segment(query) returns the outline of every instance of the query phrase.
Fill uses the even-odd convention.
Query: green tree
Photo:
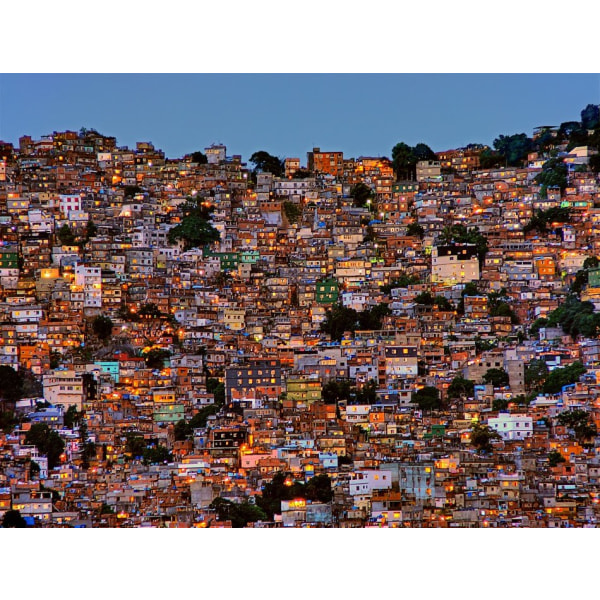
[[[400,142],[392,148],[392,158],[393,166],[396,176],[399,180],[404,179],[414,179],[416,174],[415,167],[417,161],[412,148],[403,142]]]
[[[483,376],[483,381],[487,384],[491,384],[495,387],[504,387],[509,385],[509,376],[507,372],[502,368],[489,368]]]
[[[558,187],[563,192],[567,185],[567,181],[568,171],[566,166],[559,158],[551,158],[544,163],[542,167],[542,172],[535,177],[535,181],[546,188],[551,187]]]
[[[321,331],[329,334],[332,340],[340,341],[346,331],[353,332],[359,324],[359,315],[357,311],[353,309],[345,307],[339,304],[326,311],[326,317],[319,327]]]
[[[353,390],[350,380],[346,379],[338,380],[331,379],[325,383],[322,389],[322,397],[324,402],[328,404],[337,404],[339,401],[350,400]]]
[[[283,205],[283,209],[287,219],[290,224],[294,224],[298,222],[302,214],[302,210],[301,207],[294,203],[289,201],[284,201]]]
[[[415,297],[415,303],[427,306],[432,306],[434,303],[434,298],[429,291],[423,291]]]
[[[313,501],[326,503],[331,501],[333,497],[333,493],[329,476],[325,474],[319,475],[309,480],[307,484],[305,485],[298,481],[294,481],[290,473],[279,472],[274,474],[271,482],[265,484],[262,491],[262,495],[257,497],[256,503],[267,515],[272,520],[275,514],[281,513],[281,500],[289,500],[297,498],[302,498]]]
[[[415,158],[417,162],[422,161],[435,161],[437,158],[435,154],[431,148],[427,144],[421,143],[417,143],[412,150],[412,153]]]
[[[538,334],[540,329],[546,327],[548,322],[548,319],[544,317],[540,317],[535,320],[529,330],[530,335],[536,335]]]
[[[591,256],[586,258],[581,269],[577,272],[574,280],[570,287],[570,292],[579,296],[583,290],[589,285],[589,274],[590,270],[597,268],[600,262],[596,256]]]
[[[549,327],[555,327],[559,324],[565,333],[569,335],[575,340],[580,334],[585,337],[598,337],[600,334],[600,313],[594,313],[594,304],[589,301],[582,302],[574,296],[568,296],[563,304],[549,314],[547,325]]]
[[[10,433],[18,422],[17,419],[12,411],[0,411],[0,430],[4,433]]]
[[[68,429],[73,429],[75,425],[79,423],[81,419],[81,413],[77,409],[77,405],[70,405],[64,415],[64,426]]]
[[[304,488],[304,496],[307,500],[311,500],[312,502],[329,503],[333,498],[333,492],[330,477],[326,474],[320,474],[309,479]]]
[[[558,466],[558,464],[567,462],[566,461],[566,460],[559,451],[555,450],[552,450],[548,455],[549,466],[554,467]]]
[[[406,288],[411,285],[419,284],[421,280],[417,276],[404,274],[399,277],[393,280],[388,284],[381,287],[381,291],[385,294],[389,294],[392,289],[399,288]]]
[[[132,186],[128,185],[124,187],[124,197],[127,198],[133,198],[135,195],[143,193],[143,189],[139,186],[138,185],[134,185]]]
[[[414,180],[416,177],[416,163],[422,160],[435,160],[436,156],[429,146],[423,143],[419,143],[412,147],[401,141],[392,148],[392,162],[394,170],[398,179],[409,179]]]
[[[508,166],[521,166],[527,158],[527,156],[533,149],[533,142],[525,133],[521,133],[507,136],[501,135],[493,141],[493,145],[500,155],[504,157]]]
[[[523,228],[524,233],[528,233],[531,231],[536,230],[540,233],[545,233],[547,230],[550,224],[554,230],[561,223],[568,223],[571,219],[571,210],[567,207],[553,207],[545,211],[539,210]]]
[[[474,385],[475,385],[473,381],[465,378],[461,375],[457,375],[459,376],[454,377],[447,390],[448,397],[452,399],[459,398],[463,396],[470,397],[474,397]]]
[[[126,438],[125,448],[125,452],[128,458],[134,459],[143,457],[144,452],[146,448],[146,443],[142,434],[137,432],[127,432],[125,436]]]
[[[574,410],[565,411],[559,414],[557,418],[558,423],[573,431],[575,437],[580,443],[590,439],[596,437],[598,433],[596,426],[591,420],[591,416],[587,411],[580,409],[572,409]]]
[[[0,400],[12,403],[21,398],[23,382],[22,375],[9,365],[0,365]]]
[[[509,401],[505,399],[494,399],[492,403],[492,410],[495,411],[502,411],[507,409],[508,407]]]
[[[57,432],[52,429],[45,423],[34,423],[26,434],[25,441],[26,444],[36,446],[40,453],[47,456],[48,460],[48,468],[52,469],[58,464],[65,447],[65,443]]]
[[[148,446],[144,449],[143,454],[143,463],[147,465],[151,464],[155,464],[167,462],[171,462],[173,459],[171,452],[164,446],[160,445],[153,446]]]
[[[598,153],[591,156],[590,156],[589,160],[588,165],[590,169],[593,173],[598,174],[600,171],[600,153]]]
[[[423,227],[419,223],[415,222],[407,225],[407,235],[410,236],[418,237],[421,239],[423,239],[425,231]]]
[[[75,245],[76,237],[72,231],[68,224],[63,224],[57,232],[57,236],[62,245],[71,246]]]
[[[200,165],[209,163],[206,155],[200,151],[196,151],[192,153],[191,153],[190,157],[192,162]]]
[[[91,217],[88,220],[85,231],[85,237],[86,241],[87,241],[92,238],[96,237],[98,231],[97,227]]]
[[[27,524],[25,520],[22,516],[19,510],[9,509],[4,515],[2,523],[2,528],[26,528]]]
[[[383,325],[383,320],[386,316],[391,314],[391,311],[386,303],[381,303],[371,308],[361,311],[358,315],[358,327],[362,330],[380,330]]]
[[[353,185],[350,191],[350,196],[354,199],[354,203],[356,207],[363,208],[368,205],[368,201],[374,197],[374,192],[372,188],[362,182]]]
[[[184,250],[189,250],[193,248],[202,247],[210,244],[219,240],[220,236],[219,232],[204,218],[197,213],[192,213],[183,217],[181,223],[169,230],[167,238],[169,244],[174,244],[183,239],[184,246]]]
[[[481,294],[475,282],[467,282],[464,286],[463,291],[462,289],[461,295],[462,297],[469,296],[480,296]]]
[[[375,380],[371,380],[358,389],[356,391],[356,402],[359,404],[375,404],[378,398],[377,395],[377,384]]]
[[[442,403],[440,399],[440,394],[438,389],[432,386],[426,386],[419,389],[412,395],[412,402],[418,405],[419,409],[429,411],[442,409]]]
[[[501,436],[495,431],[487,426],[476,423],[471,427],[470,443],[476,448],[478,453],[489,453],[493,451],[493,448],[491,442],[495,440],[500,440]]]
[[[281,177],[285,170],[285,162],[277,157],[271,155],[265,151],[259,151],[252,154],[249,161],[255,165],[254,172],[270,172],[276,177]]]
[[[588,104],[581,112],[581,120],[582,128],[586,130],[593,129],[597,128],[600,123],[600,109],[599,105],[595,104]]]
[[[205,428],[207,424],[208,417],[218,414],[220,406],[215,403],[202,407],[192,418],[189,423],[189,435],[193,434],[194,429],[201,428]]]
[[[183,418],[175,423],[174,428],[174,435],[175,441],[183,441],[189,438],[190,434],[190,429],[188,424]]]
[[[39,476],[41,469],[38,463],[37,462],[32,460],[30,463],[30,474],[31,478]]]
[[[525,370],[525,383],[529,389],[535,389],[543,385],[548,375],[548,367],[546,362],[541,359],[532,359]]]
[[[215,404],[218,406],[222,406],[225,401],[225,393],[224,384],[217,379],[213,378],[208,378],[206,384],[207,392],[214,395]]]
[[[579,379],[587,370],[581,362],[577,361],[563,368],[555,368],[549,373],[545,381],[542,389],[544,393],[551,394],[556,394],[560,392],[564,386],[570,385],[576,383]]]
[[[494,151],[489,148],[485,148],[479,155],[480,165],[481,169],[490,169],[500,167],[505,164],[505,160],[504,156],[499,153]]]
[[[92,323],[92,328],[94,333],[100,340],[104,342],[111,338],[113,326],[113,322],[108,316],[102,315],[97,315],[94,319]]]
[[[447,298],[443,296],[437,295],[433,300],[434,305],[441,311],[451,311],[455,310],[454,305]]]
[[[231,520],[233,528],[245,528],[249,523],[259,521],[267,521],[267,514],[259,507],[246,501],[239,503],[235,503],[218,496],[209,506],[209,508],[215,510],[220,521]]]
[[[142,356],[145,360],[147,367],[154,370],[161,370],[164,368],[164,364],[165,360],[171,356],[170,351],[160,348],[153,348],[142,354]]]

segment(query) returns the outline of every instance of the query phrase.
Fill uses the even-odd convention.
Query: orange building
[[[330,174],[340,178],[343,175],[344,171],[344,165],[343,152],[321,152],[320,148],[315,147],[312,152],[307,153],[308,170],[316,172]]]

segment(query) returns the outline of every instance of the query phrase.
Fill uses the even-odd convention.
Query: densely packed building
[[[408,177],[395,157],[345,157],[342,151],[313,148],[305,158],[252,157],[247,164],[220,144],[175,160],[145,141],[130,149],[93,130],[55,132],[38,140],[24,135],[17,146],[0,141],[0,520],[36,526],[117,527],[568,527],[595,526],[600,515],[600,405],[597,382],[600,364],[600,208],[597,145],[570,143],[561,127],[536,129],[526,152],[516,160],[482,145],[415,158]],[[597,140],[598,123],[586,131],[590,140]]]

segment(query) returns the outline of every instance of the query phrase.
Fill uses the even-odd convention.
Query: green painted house
[[[325,280],[316,283],[315,298],[317,303],[322,304],[330,304],[338,302],[339,292],[339,286],[337,280],[333,278]]]

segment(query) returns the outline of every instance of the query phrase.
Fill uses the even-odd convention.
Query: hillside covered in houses
[[[0,524],[9,527],[595,527],[600,517],[600,389],[600,106],[589,103],[577,120],[539,127],[528,133],[499,133],[491,146],[478,143],[445,150],[401,141],[378,156],[347,157],[341,149],[308,148],[306,157],[279,157],[259,148],[252,156],[229,155],[227,146],[216,143],[174,159],[147,141],[130,148],[93,129],[54,132],[37,140],[23,135],[17,145],[0,141]]]

